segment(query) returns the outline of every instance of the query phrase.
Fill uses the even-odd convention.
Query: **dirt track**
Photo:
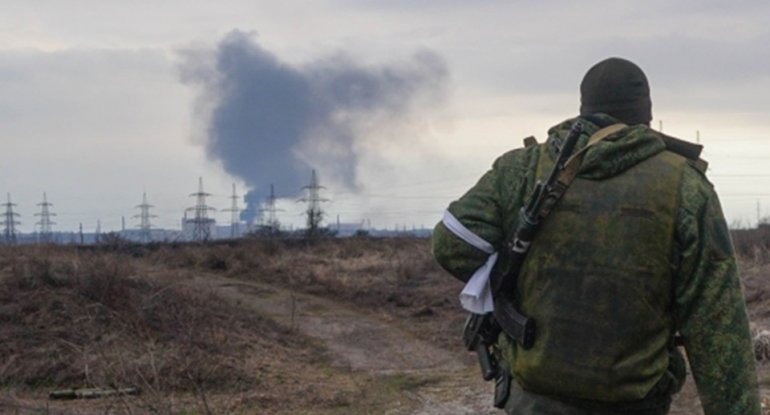
[[[394,402],[392,408],[381,408],[384,414],[436,415],[441,414],[502,414],[491,406],[493,385],[482,381],[474,360],[463,359],[462,350],[446,350],[411,335],[401,327],[401,323],[375,313],[352,308],[331,300],[265,284],[207,276],[195,280],[228,299],[272,318],[309,336],[322,340],[333,356],[334,365],[342,369],[374,375],[408,374],[429,380],[422,386],[408,393],[408,398],[419,403],[417,407]],[[690,415],[702,412],[692,380],[690,377],[681,393],[676,396],[671,411],[671,415]]]
[[[417,402],[417,407],[394,400],[392,407],[382,408],[382,413],[394,415],[401,414],[427,415],[440,414],[500,414],[490,406],[492,385],[482,381],[476,367],[464,364],[457,351],[447,351],[411,335],[400,327],[398,323],[372,312],[366,313],[317,296],[292,292],[285,289],[268,285],[208,277],[197,279],[196,283],[204,285],[230,300],[268,316],[309,336],[322,340],[333,356],[333,365],[346,371],[361,372],[374,376],[406,374],[426,380],[424,384],[408,393],[407,400]]]

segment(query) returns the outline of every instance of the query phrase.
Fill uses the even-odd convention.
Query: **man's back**
[[[681,333],[706,414],[759,414],[756,377],[745,309],[730,240],[717,198],[702,171],[704,164],[668,150],[666,137],[648,128],[649,114],[641,111],[640,122],[611,135],[588,150],[575,181],[539,230],[528,254],[514,294],[520,311],[536,320],[537,329],[534,346],[526,351],[502,334],[497,347],[517,383],[514,393],[555,398],[577,407],[665,414],[672,394],[679,389],[684,377],[684,362],[674,344],[674,334]],[[450,205],[448,212],[472,232],[500,250],[519,220],[518,212],[537,178],[542,178],[553,158],[553,151],[574,122],[573,118],[550,129],[548,143],[511,152],[498,159],[491,170],[463,197]],[[457,277],[465,280],[487,258],[439,224],[434,233],[434,252],[438,262]],[[579,118],[588,127],[577,148],[585,146],[590,134],[620,120],[602,113],[591,113]],[[602,70],[602,76],[616,83],[619,78]],[[649,110],[649,101],[640,100],[643,109]],[[584,106],[592,110],[593,101]]]

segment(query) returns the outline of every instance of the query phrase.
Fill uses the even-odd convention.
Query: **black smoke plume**
[[[269,192],[270,184],[275,183],[276,193],[286,196],[296,195],[309,180],[312,167],[318,169],[320,174],[350,189],[356,189],[356,170],[359,166],[359,141],[365,139],[367,128],[387,128],[381,120],[394,123],[418,110],[415,103],[421,100],[438,101],[442,99],[447,77],[445,62],[433,52],[421,51],[401,63],[377,66],[361,65],[345,54],[337,54],[302,65],[291,65],[283,62],[256,42],[254,34],[234,30],[226,36],[214,50],[189,50],[185,52],[180,66],[182,81],[200,88],[196,103],[196,117],[205,124],[203,133],[206,150],[210,158],[219,161],[227,172],[244,180],[251,189],[246,198],[248,208],[242,219],[252,221],[259,213],[259,207]]]

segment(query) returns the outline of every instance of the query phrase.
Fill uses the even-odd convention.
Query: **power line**
[[[4,220],[0,224],[5,225],[4,232],[4,239],[5,243],[10,244],[16,244],[16,234],[15,225],[20,225],[20,222],[15,220],[16,217],[21,216],[17,213],[13,212],[13,207],[18,205],[11,203],[10,193],[7,193],[7,202],[3,205],[6,209],[5,208]]]
[[[40,221],[36,223],[39,227],[38,241],[43,243],[52,241],[52,231],[51,226],[55,224],[55,223],[51,221],[51,217],[57,215],[49,211],[53,204],[48,202],[46,193],[44,191],[43,196],[43,202],[37,204],[37,206],[41,206],[41,212],[34,215],[40,217]]]
[[[317,235],[320,229],[320,225],[323,219],[323,213],[320,204],[323,202],[327,202],[330,200],[326,199],[320,198],[319,193],[320,190],[326,188],[320,185],[315,170],[312,171],[311,181],[309,185],[303,187],[308,193],[307,197],[299,200],[301,202],[307,202],[308,206],[306,210],[307,218],[307,235],[311,237]]]
[[[150,208],[155,206],[148,204],[147,200],[146,193],[143,193],[142,203],[134,208],[140,208],[140,215],[134,215],[134,218],[140,218],[139,230],[140,228],[140,238],[142,242],[151,242],[151,224],[150,219],[158,216],[150,214]]]
[[[211,238],[211,226],[215,223],[214,219],[208,217],[208,211],[213,211],[215,209],[206,205],[205,200],[206,197],[211,195],[203,191],[203,187],[202,178],[199,177],[199,181],[198,192],[190,194],[191,197],[196,197],[196,205],[187,209],[185,213],[185,222],[193,225],[192,238],[195,241],[205,241]],[[193,219],[187,219],[186,214],[190,211],[194,212],[194,216]]]
[[[276,197],[274,191],[274,186],[272,183],[270,186],[270,194],[265,204],[265,208],[260,210],[263,218],[267,213],[267,219],[265,219],[263,224],[267,232],[272,235],[278,233],[280,230],[280,222],[278,221],[276,213],[285,210],[276,208]]]
[[[759,137],[748,137],[746,138],[714,138],[708,139],[709,143],[716,143],[720,144],[738,142],[746,142],[761,141],[765,142],[770,143],[767,138]]]
[[[417,200],[448,200],[455,199],[459,197],[459,195],[447,196],[439,196],[411,195],[402,196],[398,195],[390,194],[362,194],[348,193],[352,196],[372,198],[402,199],[406,200],[410,199]],[[354,200],[354,198],[343,198],[338,200]]]
[[[239,234],[239,230],[240,216],[241,210],[238,206],[238,199],[239,197],[236,193],[236,186],[234,182],[232,185],[232,196],[228,197],[231,199],[231,207],[222,211],[224,212],[231,212],[231,227],[230,238],[236,238]]]
[[[712,178],[761,178],[765,177],[770,178],[770,174],[709,174],[708,176]]]
[[[770,156],[758,156],[750,155],[728,154],[719,154],[717,158],[739,159],[744,160],[770,160]],[[707,152],[705,155],[706,160],[711,158],[711,154]]]

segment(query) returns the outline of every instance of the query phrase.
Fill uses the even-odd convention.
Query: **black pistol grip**
[[[482,376],[485,381],[488,381],[496,377],[498,373],[497,365],[495,359],[491,355],[487,347],[479,342],[476,347],[476,352],[477,354]]]

